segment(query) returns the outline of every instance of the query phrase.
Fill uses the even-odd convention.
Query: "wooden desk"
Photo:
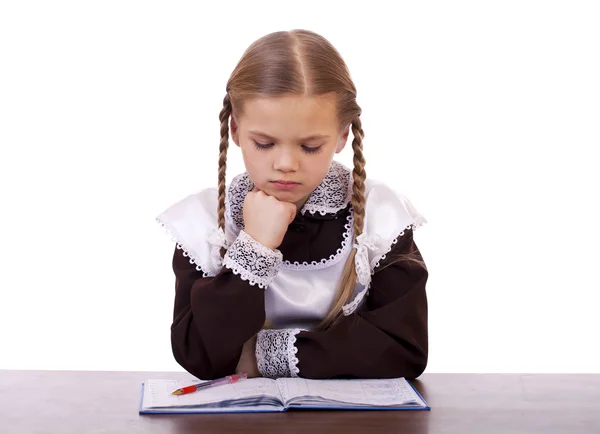
[[[548,375],[426,374],[414,383],[431,406],[432,411],[294,411],[266,414],[192,415],[138,415],[141,382],[149,378],[183,378],[184,373],[37,371],[0,371],[0,433],[21,434],[171,433],[256,433],[260,432],[313,434],[321,432],[332,433],[415,433],[419,434],[450,433],[468,434],[519,433],[578,433],[593,434],[600,433],[600,375]]]

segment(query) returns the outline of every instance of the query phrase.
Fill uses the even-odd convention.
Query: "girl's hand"
[[[255,353],[256,341],[256,335],[253,337],[244,344],[242,352],[238,363],[236,368],[236,372],[239,373],[243,372],[247,374],[249,378],[260,377],[261,375],[258,369],[256,357]]]
[[[289,225],[294,220],[297,210],[296,204],[280,201],[274,197],[269,196],[255,187],[253,191],[248,193],[245,199],[243,209],[243,214],[245,227],[244,231],[255,240],[270,249],[276,249],[281,243]]]

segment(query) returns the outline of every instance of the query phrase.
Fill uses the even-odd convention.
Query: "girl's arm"
[[[428,352],[428,332],[426,286],[428,275],[427,269],[410,262],[403,261],[387,266],[397,253],[414,253],[422,260],[411,230],[407,230],[373,275],[370,291],[363,310],[342,317],[340,321],[325,331],[315,332],[292,330],[265,330],[258,334],[258,365],[264,376],[285,376],[296,375],[307,378],[384,378],[397,377],[416,378],[423,372],[427,364]],[[277,352],[273,346],[276,341],[279,347]],[[288,364],[282,363],[282,359],[287,359]]]
[[[215,277],[205,277],[181,250],[176,247],[173,258],[173,268],[176,278],[176,285],[173,322],[171,328],[171,341],[174,357],[181,366],[193,375],[201,379],[214,379],[234,373],[245,343],[260,331],[265,321],[264,291],[258,284],[266,285],[275,275],[281,260],[281,253],[266,248],[249,237],[243,231],[227,252],[225,265]],[[262,266],[258,269],[250,267],[245,261],[249,253],[253,254],[255,259],[260,255]],[[254,285],[250,284],[248,280],[253,281]]]

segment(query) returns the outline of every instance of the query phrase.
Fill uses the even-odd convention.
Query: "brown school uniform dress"
[[[368,180],[366,187],[365,230],[353,245],[351,194],[351,170],[334,161],[328,174],[290,225],[281,245],[275,251],[262,246],[243,231],[242,201],[253,186],[246,173],[234,178],[227,191],[226,231],[218,230],[216,222],[217,189],[205,189],[174,204],[156,218],[176,240],[172,265],[175,276],[175,295],[171,338],[174,357],[185,370],[201,379],[217,378],[234,373],[245,342],[257,334],[256,354],[259,370],[264,377],[355,378],[418,377],[426,368],[428,355],[428,331],[426,285],[428,273],[425,267],[410,261],[393,261],[397,255],[410,253],[418,259],[422,258],[413,238],[414,230],[426,222],[406,198],[383,184]],[[336,293],[345,260],[352,248],[357,248],[358,281],[353,301],[344,307],[344,314],[337,323],[322,332],[317,326],[328,311]],[[223,245],[229,250],[222,261],[218,253]],[[266,319],[274,329],[262,329]]]

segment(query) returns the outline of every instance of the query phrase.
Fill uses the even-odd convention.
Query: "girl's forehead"
[[[330,134],[337,129],[338,124],[335,98],[328,96],[284,96],[280,97],[254,98],[245,102],[242,116],[238,121],[243,130],[259,132],[277,137],[288,137],[297,136],[306,137],[319,134],[325,135]]]

